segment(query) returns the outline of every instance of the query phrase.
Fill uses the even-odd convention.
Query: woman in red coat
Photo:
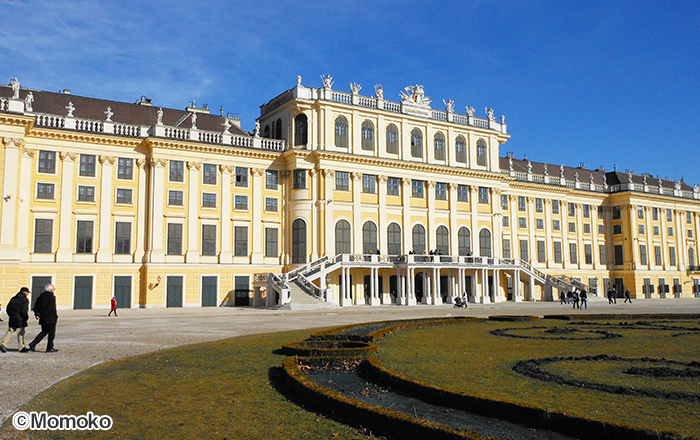
[[[111,300],[111,309],[108,315],[109,317],[114,311],[115,316],[119,316],[117,314],[117,303],[115,297],[112,297]]]

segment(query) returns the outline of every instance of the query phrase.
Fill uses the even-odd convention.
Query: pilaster
[[[165,168],[168,160],[160,158],[151,158],[150,165],[151,183],[150,187],[151,195],[151,220],[150,249],[149,262],[154,263],[161,263],[165,261],[164,239],[164,225],[165,221],[163,217],[165,201]]]
[[[70,152],[61,152],[59,156],[62,162],[61,195],[59,213],[59,245],[56,256],[56,262],[71,262],[74,251],[71,233],[74,220],[72,209],[74,162],[77,158],[77,154]]]
[[[233,260],[231,234],[232,197],[231,184],[231,175],[234,169],[233,165],[220,165],[219,170],[221,174],[221,181],[222,187],[221,194],[221,212],[220,237],[220,246],[219,263],[224,264],[231,264]]]
[[[134,160],[137,168],[138,184],[136,231],[134,262],[144,262],[145,248],[147,246],[146,239],[146,210],[147,200],[146,196],[147,188],[147,173],[146,169],[147,161],[142,158]]]
[[[101,165],[100,202],[100,212],[98,220],[99,226],[99,239],[97,243],[97,249],[96,262],[112,262],[112,252],[110,234],[113,222],[111,215],[112,197],[112,185],[113,165],[116,159],[116,156],[108,156],[102,155],[98,158]]]
[[[18,168],[19,162],[20,148],[24,146],[24,139],[6,138],[2,139],[5,148],[4,167],[4,177],[3,192],[0,196],[0,203],[2,203],[2,214],[0,226],[0,260],[14,260],[18,258],[16,235],[15,226],[17,224],[16,217],[17,210],[20,202],[18,197],[19,181]]]
[[[30,250],[28,246],[30,229],[34,227],[31,220],[30,211],[30,201],[32,197],[33,185],[29,183],[19,186],[19,212],[17,226],[18,258],[25,261],[29,260],[30,254]],[[25,147],[21,149],[20,176],[31,176],[33,159],[36,153],[36,150]]]
[[[199,172],[202,166],[201,162],[188,161],[186,165],[189,171],[188,176],[188,202],[187,206],[188,210],[187,227],[187,249],[185,259],[186,263],[198,263],[200,260],[200,253],[198,249],[198,239],[201,234],[199,230],[199,219],[198,212],[201,204],[199,194]]]
[[[357,232],[353,234],[353,246],[354,252],[364,253],[362,237],[361,196],[361,185],[362,173],[358,172],[352,172],[350,177],[351,177],[353,207],[353,230]]]

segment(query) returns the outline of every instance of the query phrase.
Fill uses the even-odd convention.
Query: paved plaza
[[[621,299],[616,305],[608,305],[607,301],[600,298],[592,298],[588,310],[573,311],[571,307],[551,302],[482,304],[470,304],[468,309],[457,309],[449,305],[427,306],[357,306],[345,308],[300,311],[245,308],[121,309],[118,317],[107,317],[108,310],[80,310],[60,311],[55,345],[59,353],[44,353],[46,339],[37,348],[38,352],[21,354],[16,351],[16,339],[10,340],[8,353],[0,354],[0,389],[3,397],[0,401],[0,424],[23,404],[53,384],[93,365],[112,360],[156,351],[171,347],[254,334],[395,319],[454,316],[474,316],[483,317],[506,314],[529,315],[543,315],[561,313],[700,313],[700,298],[638,300],[631,304],[623,304]],[[37,322],[31,315],[26,337],[30,341],[41,330]],[[3,334],[7,321],[0,323]],[[2,318],[7,319],[3,311]]]

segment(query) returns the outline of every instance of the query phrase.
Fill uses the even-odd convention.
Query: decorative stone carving
[[[202,164],[201,162],[192,161],[188,161],[186,164],[188,170],[192,170],[192,168],[195,168],[197,170],[201,170]]]
[[[24,102],[25,104],[25,111],[27,112],[31,112],[33,111],[33,107],[34,97],[32,92],[29,92],[25,98]]]
[[[20,84],[17,78],[12,78],[10,82],[10,84],[12,91],[12,99],[19,99],[20,88]]]
[[[296,79],[297,81],[297,86],[301,86],[302,79],[301,75],[297,75]]]
[[[645,173],[643,176],[643,183],[646,187],[647,183],[647,176]]]
[[[548,176],[548,172],[547,165],[546,163],[544,164],[543,165],[543,174],[544,176]]]
[[[326,76],[321,75],[322,82],[323,84],[323,88],[327,90],[330,90],[333,84],[334,83],[330,74],[326,74]]]
[[[577,170],[574,174],[574,178],[576,183],[579,183],[579,174]]]
[[[658,184],[659,192],[661,192],[662,186],[662,180],[660,179],[658,179]]]
[[[378,175],[377,178],[378,181],[382,183],[387,182],[388,178],[386,175]]]
[[[413,86],[408,86],[403,89],[411,94],[407,94],[404,92],[400,92],[399,95],[402,99],[402,103],[411,103],[418,104],[422,106],[429,106],[432,101],[425,95],[424,90],[422,85],[417,85]]]
[[[607,181],[607,175],[605,174],[603,174],[603,183],[604,189],[607,189],[608,186]]]
[[[590,185],[594,185],[594,177],[592,173],[589,173],[589,183]]]
[[[197,115],[195,112],[191,112],[191,128],[192,130],[196,130],[197,128],[196,124],[197,120]]]
[[[75,110],[76,109],[72,102],[72,101],[65,107],[68,111],[67,116],[69,117],[73,117],[73,113]]]
[[[560,165],[560,179],[564,179],[564,166],[562,165]]]
[[[25,144],[24,140],[23,139],[11,138],[6,137],[4,138],[3,139],[3,144],[7,147],[23,148]]]
[[[250,168],[250,172],[252,176],[262,176],[265,170],[261,168]]]
[[[428,187],[431,188],[435,188],[436,184],[436,181],[430,180],[429,180],[426,182]]]
[[[503,115],[501,115],[501,124],[505,124],[505,116]]]
[[[484,109],[485,110],[487,117],[488,120],[495,120],[494,114],[494,110],[492,108],[488,107]]]
[[[111,109],[111,107],[108,107],[106,111],[104,113],[106,116],[106,122],[112,122],[111,119],[111,118],[114,114]]]
[[[401,182],[402,186],[410,186],[412,182],[412,180],[408,178],[401,178]]]
[[[101,164],[103,164],[107,161],[110,165],[115,163],[116,159],[116,157],[114,156],[100,155],[98,159]]]
[[[167,159],[161,158],[151,158],[150,163],[151,166],[154,167],[165,167],[167,164]]]
[[[513,172],[514,171],[513,164],[513,156],[509,154],[508,159],[509,172]]]
[[[362,177],[363,173],[357,172],[352,172],[351,175],[351,179],[354,180],[358,181],[362,179]]]
[[[256,121],[255,126],[254,137],[260,137],[260,122],[258,121]]]
[[[309,175],[312,177],[316,175],[317,171],[317,170],[313,168],[308,170]]]
[[[235,166],[231,165],[219,165],[219,168],[220,172],[225,173],[232,173],[235,168]]]
[[[322,170],[321,170],[323,177],[333,177],[335,173],[335,171],[331,169],[324,169]]]
[[[77,153],[71,152],[60,152],[59,155],[60,159],[64,161],[75,161],[78,157]],[[102,163],[102,160],[99,161]],[[102,156],[99,157],[102,158]]]
[[[231,125],[231,124],[228,118],[225,118],[223,123],[221,124],[223,127],[223,132],[224,134],[228,132]]]
[[[289,177],[291,173],[290,172],[289,170],[283,170],[279,172],[280,175],[283,179]]]
[[[470,105],[465,108],[466,112],[469,117],[473,117],[474,116],[475,108]]]
[[[137,168],[141,169],[145,167],[147,163],[147,160],[142,158],[139,158],[135,161]]]
[[[163,125],[163,109],[161,108],[159,108],[157,114],[157,118],[156,125]]]
[[[697,184],[695,184],[693,188],[694,193],[700,193],[700,186]]]
[[[379,99],[383,99],[383,87],[381,84],[377,84],[374,86],[376,98]]]
[[[532,164],[530,160],[526,158],[527,164],[527,173],[530,174],[532,173]]]
[[[22,151],[23,156],[28,157],[34,157],[35,153],[36,153],[36,149],[28,148],[23,148]]]
[[[446,110],[447,113],[454,113],[454,109],[455,103],[452,99],[448,99],[447,101],[443,100]]]
[[[352,94],[354,95],[358,94],[362,87],[361,85],[354,82],[353,82],[351,83],[350,84],[350,89]]]
[[[633,175],[631,170],[628,170],[627,174],[628,178],[628,183],[633,183]]]
[[[459,184],[454,182],[450,182],[449,184],[448,182],[448,188],[451,190],[457,190],[459,186]]]
[[[676,181],[674,185],[674,189],[679,191],[680,189],[681,191],[681,183],[680,181]]]

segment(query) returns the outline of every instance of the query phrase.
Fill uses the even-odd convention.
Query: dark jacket
[[[56,305],[56,299],[54,293],[45,290],[37,299],[33,308],[34,314],[39,317],[39,325],[55,325],[58,319]]]
[[[15,295],[9,302],[6,308],[6,312],[9,318],[9,328],[18,328],[27,327],[28,323],[28,317],[29,301],[25,293],[21,292]]]

